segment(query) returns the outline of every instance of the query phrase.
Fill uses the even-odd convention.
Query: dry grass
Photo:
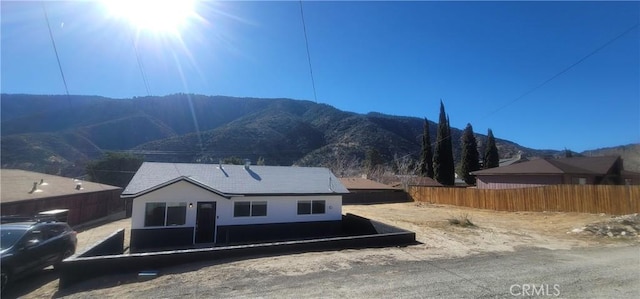
[[[476,227],[476,225],[472,222],[468,213],[462,213],[457,217],[452,217],[447,219],[449,223],[449,224],[458,226],[463,227]]]

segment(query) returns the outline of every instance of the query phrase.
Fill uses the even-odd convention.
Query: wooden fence
[[[122,189],[117,189],[105,190],[96,192],[72,194],[55,197],[49,197],[0,203],[1,215],[15,215],[32,216],[43,211],[55,209],[69,209],[67,222],[72,226],[86,223],[118,213],[125,211],[124,201],[120,197]]]
[[[553,185],[540,187],[495,190],[489,189],[431,187],[409,186],[409,194],[414,201],[460,206],[483,209],[488,209],[502,211],[548,211],[594,213],[604,213],[616,215],[632,214],[640,212],[640,186],[585,185]]]

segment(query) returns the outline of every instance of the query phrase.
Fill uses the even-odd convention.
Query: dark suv
[[[51,265],[55,267],[61,263],[61,261],[75,253],[77,243],[76,232],[71,229],[67,223],[63,222],[40,220],[6,223],[0,224],[0,253],[1,257],[0,266],[1,273],[0,280],[0,287],[3,291],[9,283],[32,272],[40,270]]]

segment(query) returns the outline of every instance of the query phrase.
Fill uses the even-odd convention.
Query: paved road
[[[324,271],[294,276],[252,271],[241,267],[205,266],[193,265],[192,271],[197,271],[195,280],[184,280],[179,274],[161,282],[160,278],[140,283],[130,282],[115,287],[95,285],[53,295],[74,298],[109,297],[118,298],[236,298],[240,297],[283,298],[532,298],[640,298],[640,245],[610,248],[602,247],[567,250],[523,249],[513,252],[484,254],[458,259],[407,261],[390,260],[388,264],[371,265],[364,261],[351,264],[351,268],[332,271]],[[33,289],[56,278],[56,273],[46,269],[35,279],[28,282]],[[231,275],[232,279],[219,279],[218,271],[239,271]],[[16,294],[3,294],[6,298],[22,297],[26,292],[13,292]]]
[[[131,288],[126,294],[132,298],[226,298],[249,297],[276,298],[468,298],[517,298],[521,297],[578,298],[640,298],[640,246],[634,246],[611,248],[592,248],[568,250],[524,249],[515,252],[486,254],[459,259],[414,262],[396,261],[386,265],[369,265],[364,261],[344,270],[319,272],[296,276],[270,275],[248,271],[242,274],[240,279],[226,280],[204,279],[195,284],[176,279],[152,288],[137,288],[137,283],[119,286]],[[201,276],[215,276],[215,266]],[[85,297],[88,293],[75,293],[71,297]]]

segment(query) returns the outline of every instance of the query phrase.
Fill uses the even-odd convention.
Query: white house
[[[300,239],[335,235],[341,233],[342,207],[342,195],[349,192],[329,169],[317,167],[293,167],[213,164],[155,163],[145,162],[140,168],[122,194],[122,198],[132,199],[131,235],[130,246],[132,252],[148,249],[187,246],[200,243],[210,243],[218,245],[248,243],[263,241]]]

